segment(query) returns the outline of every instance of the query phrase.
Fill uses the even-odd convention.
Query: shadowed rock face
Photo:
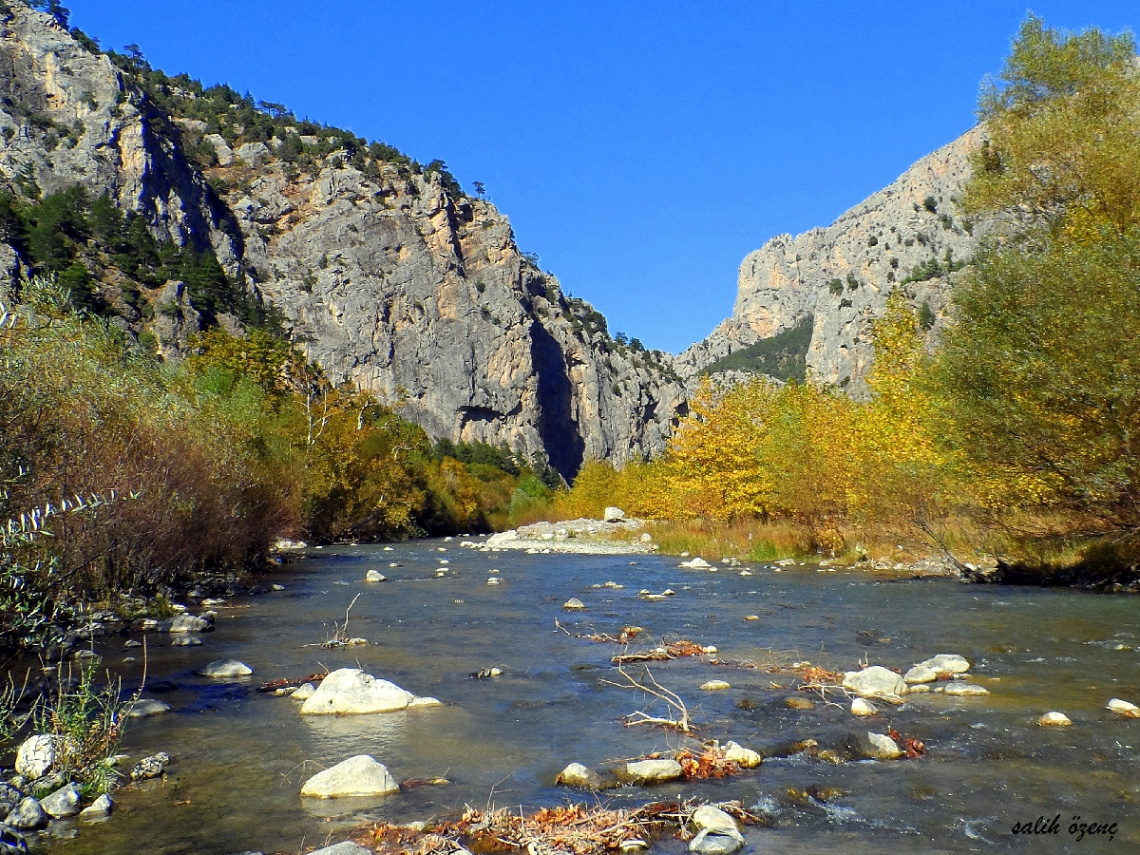
[[[865,390],[864,380],[872,360],[871,324],[884,311],[887,297],[895,287],[903,288],[915,308],[928,303],[934,320],[931,336],[941,329],[951,281],[959,274],[955,271],[974,257],[980,238],[992,224],[971,222],[962,215],[958,203],[970,174],[969,152],[981,142],[980,130],[975,129],[914,164],[899,179],[846,212],[828,228],[815,229],[798,236],[779,235],[745,258],[739,270],[737,299],[732,316],[677,358],[678,371],[690,375],[733,352],[811,320],[814,328],[807,356],[808,376],[828,384],[842,384],[857,394]],[[903,284],[909,276],[918,280]]]
[[[297,172],[275,156],[276,142],[229,146],[194,118],[163,115],[106,56],[90,54],[50,17],[15,4],[0,29],[0,184],[19,196],[21,181],[33,181],[45,195],[81,183],[94,198],[106,193],[119,208],[140,215],[158,240],[213,250],[229,275],[280,310],[289,333],[335,382],[349,381],[391,403],[435,437],[506,444],[529,455],[544,453],[567,478],[589,457],[621,462],[661,451],[684,394],[667,354],[647,355],[612,341],[591,305],[564,297],[554,276],[542,273],[516,246],[508,220],[488,202],[455,196],[436,173],[416,174],[390,163],[366,175],[336,153],[321,157],[309,172]],[[202,322],[180,283],[171,282],[147,300],[180,305],[180,323],[157,317],[152,326],[164,355],[177,359],[186,337]],[[203,171],[183,154],[188,145],[213,145],[219,164]],[[21,263],[17,253],[0,245],[0,264],[15,269]],[[103,282],[109,304],[117,298],[117,285]],[[237,320],[219,316],[218,321],[236,331]],[[142,322],[124,312],[136,333]]]

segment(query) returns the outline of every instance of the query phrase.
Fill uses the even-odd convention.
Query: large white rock
[[[712,566],[702,558],[696,557],[688,561],[683,562],[679,565],[681,568],[692,569],[708,569]]]
[[[301,796],[316,798],[363,797],[385,795],[399,791],[399,786],[387,768],[369,755],[356,755],[315,775],[304,783],[301,790]]]
[[[845,672],[843,682],[843,688],[861,697],[870,698],[879,698],[889,700],[896,700],[907,691],[906,683],[899,675],[882,666],[872,666],[859,671]]]
[[[952,674],[958,674],[967,672],[970,668],[970,663],[962,656],[955,654],[940,654],[917,664],[920,666],[924,666],[938,672],[948,672]]]
[[[56,760],[58,737],[46,734],[37,734],[26,739],[19,747],[15,764],[16,772],[28,779],[32,780],[42,777],[51,769]]]
[[[336,715],[390,712],[405,709],[416,698],[413,694],[386,680],[376,678],[358,669],[344,668],[333,672],[326,676],[313,694],[303,705],[300,712],[305,715],[331,714]]]
[[[625,513],[621,508],[614,506],[609,506],[604,509],[603,518],[605,522],[617,522],[622,521],[625,517]]]
[[[1065,714],[1057,711],[1050,711],[1041,716],[1036,723],[1040,726],[1071,726],[1072,722]]]

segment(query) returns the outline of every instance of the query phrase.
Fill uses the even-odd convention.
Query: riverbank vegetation
[[[432,443],[423,430],[399,417],[399,401],[387,405],[350,387],[335,388],[289,344],[260,329],[238,338],[215,327],[195,338],[190,356],[176,366],[164,365],[111,322],[88,313],[69,288],[54,279],[37,277],[25,282],[0,313],[0,521],[4,526],[0,565],[0,639],[9,644],[33,641],[41,629],[82,599],[137,593],[149,595],[200,572],[250,565],[281,536],[332,539],[403,538],[504,527],[517,493],[547,496],[550,473],[500,448]]]
[[[761,379],[726,388],[704,382],[662,460],[617,471],[600,462],[589,463],[559,508],[571,516],[596,514],[608,503],[649,519],[702,521],[703,535],[685,522],[662,534],[695,551],[699,542],[715,553],[730,544],[755,558],[815,550],[857,557],[870,550],[890,554],[909,544],[941,548],[968,561],[976,552],[1001,553],[1024,564],[1029,577],[1075,561],[1086,574],[1066,577],[1109,583],[1133,578],[1140,554],[1140,341],[1132,332],[1140,322],[1140,79],[1132,36],[1058,32],[1032,16],[1026,20],[999,80],[985,88],[978,110],[989,138],[976,153],[965,203],[969,215],[996,218],[999,228],[953,296],[953,322],[936,349],[923,346],[921,310],[901,287],[893,293],[874,331],[875,359],[868,398],[857,401],[810,382],[781,384]]]

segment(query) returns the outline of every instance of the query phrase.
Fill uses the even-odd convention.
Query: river
[[[73,839],[47,840],[47,852],[73,855],[124,853],[222,855],[250,850],[292,853],[344,837],[345,830],[369,818],[403,822],[455,813],[465,805],[528,808],[582,799],[615,805],[689,796],[739,800],[769,817],[770,827],[748,828],[749,851],[791,853],[1140,852],[1140,720],[1124,720],[1103,708],[1113,696],[1140,703],[1140,601],[1134,597],[963,584],[947,579],[905,579],[841,569],[751,567],[699,571],[678,569],[679,559],[659,556],[536,555],[461,549],[457,541],[420,541],[396,546],[341,546],[312,551],[274,574],[284,591],[229,601],[199,647],[173,647],[169,636],[147,635],[147,695],[171,704],[172,713],[131,722],[121,748],[136,758],[163,749],[174,758],[166,781],[120,789],[111,821],[81,828]],[[571,761],[591,765],[679,747],[680,737],[662,730],[622,726],[620,718],[649,703],[635,692],[608,685],[617,646],[574,637],[595,632],[616,635],[630,623],[647,629],[643,638],[685,638],[718,648],[722,661],[803,661],[846,670],[863,661],[900,669],[939,653],[959,653],[974,663],[969,678],[991,691],[985,698],[920,695],[871,722],[855,719],[843,698],[802,711],[787,708],[795,677],[686,659],[652,665],[655,678],[684,699],[704,739],[732,740],[757,749],[812,737],[828,745],[850,731],[893,727],[924,742],[930,752],[922,759],[834,764],[800,755],[768,759],[758,768],[722,781],[612,790],[598,797],[553,786],[557,773]],[[301,718],[296,700],[256,692],[261,681],[356,666],[446,706],[370,716]],[[313,773],[357,753],[372,753],[400,780],[445,777],[450,784],[415,786],[345,816],[338,801],[302,805],[299,787]],[[141,656],[115,635],[99,646],[105,665],[132,687],[141,677]],[[218,682],[195,676],[195,669],[222,657],[240,659],[255,670],[246,681]],[[367,647],[321,649],[357,593],[348,634],[369,639]],[[1068,833],[1077,815],[1080,822],[1117,823],[1114,840]],[[1056,834],[1013,834],[1014,826],[1059,816]],[[1074,726],[1043,729],[1035,720],[1050,709],[1066,712]],[[728,681],[732,689],[711,693],[697,688],[710,678]],[[565,613],[560,606],[572,596],[583,600],[589,611]],[[677,593],[656,602],[637,597],[642,588]],[[475,680],[471,673],[495,665],[501,677]],[[364,584],[369,569],[379,569],[390,582]],[[685,852],[682,842],[664,841],[656,852]]]

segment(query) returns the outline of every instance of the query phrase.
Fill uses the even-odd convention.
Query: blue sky
[[[742,257],[774,235],[822,226],[902,173],[911,163],[971,128],[981,78],[998,71],[1028,7],[1056,28],[1132,29],[1140,15],[1136,2],[1021,2],[961,0],[954,2],[599,2],[512,0],[405,2],[244,0],[65,0],[73,23],[111,49],[137,43],[151,64],[171,74],[185,72],[207,84],[224,82],[261,100],[283,103],[297,114],[389,143],[422,162],[443,158],[464,187],[481,180],[490,199],[510,218],[519,244],[559,278],[565,291],[593,302],[617,330],[674,354],[703,337],[732,310]]]

